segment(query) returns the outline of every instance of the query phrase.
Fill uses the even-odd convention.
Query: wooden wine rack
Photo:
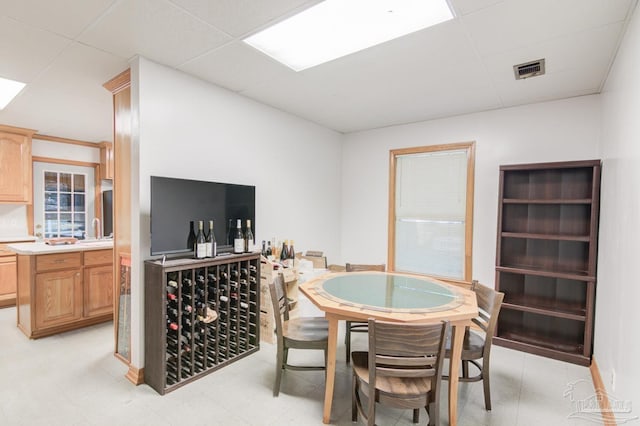
[[[145,261],[145,382],[160,394],[169,392],[254,352],[259,350],[260,334],[260,258],[257,254],[230,255],[211,259],[173,259],[164,261]],[[170,292],[170,282],[176,283]]]

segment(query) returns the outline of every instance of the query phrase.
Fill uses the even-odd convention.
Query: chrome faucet
[[[92,221],[92,227],[96,228],[95,229],[95,235],[96,239],[98,239],[102,238],[102,232],[100,219],[96,217]]]

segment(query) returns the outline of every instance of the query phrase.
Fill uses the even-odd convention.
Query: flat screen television
[[[230,225],[235,232],[237,219],[241,219],[243,228],[246,226],[246,220],[250,218],[252,231],[255,236],[255,186],[174,178],[170,177],[151,176],[150,207],[151,255],[155,255],[192,252],[193,248],[187,244],[190,227],[190,222],[193,221],[196,234],[199,220],[203,220],[205,231],[208,230],[208,220],[214,220],[214,231],[219,253],[231,251],[233,241],[228,241]]]

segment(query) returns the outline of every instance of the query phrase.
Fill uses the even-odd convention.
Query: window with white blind
[[[473,198],[474,143],[461,143],[394,150],[390,150],[390,157],[389,256],[388,263],[391,270],[417,273],[467,281],[471,279],[472,220]]]

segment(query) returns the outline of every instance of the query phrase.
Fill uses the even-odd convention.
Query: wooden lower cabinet
[[[18,326],[29,338],[36,338],[46,336],[106,321],[113,320],[113,288],[112,249],[82,252],[75,252],[35,255],[18,255],[18,292],[17,296]]]
[[[113,267],[109,265],[85,268],[84,275],[84,307],[83,311],[85,317],[93,317],[105,314],[111,314],[113,311]]]
[[[35,281],[35,329],[40,329],[67,324],[70,322],[74,322],[82,318],[82,289],[83,285],[81,269],[71,269],[69,270],[56,271],[37,274]]]
[[[16,257],[13,253],[9,255],[0,256],[0,307],[11,306],[15,304],[16,285],[17,281],[16,268]]]
[[[9,243],[14,243],[25,242],[25,240],[19,238],[12,241],[7,241],[6,243],[0,244],[0,308],[12,306],[16,305],[17,273],[17,258],[15,253],[7,248],[5,247]]]

